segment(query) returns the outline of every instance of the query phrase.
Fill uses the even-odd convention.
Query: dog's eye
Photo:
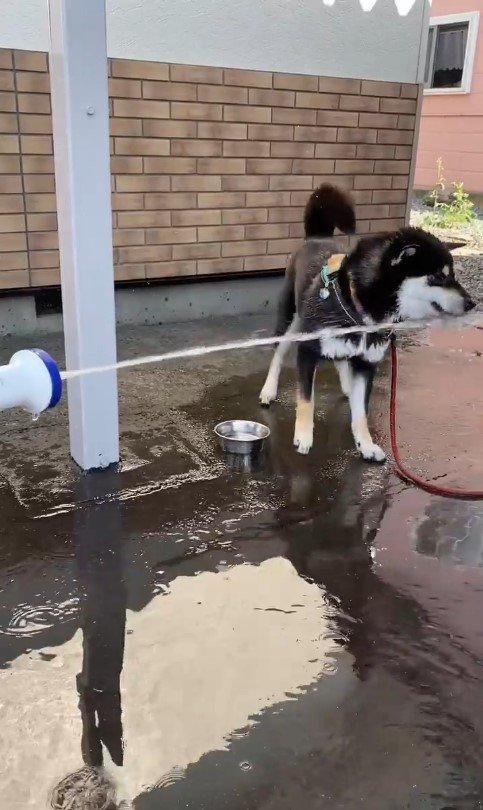
[[[428,276],[428,282],[429,286],[440,285],[444,283],[446,278],[444,271],[440,269],[429,275]]]

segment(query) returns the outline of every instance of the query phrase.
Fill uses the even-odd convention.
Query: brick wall
[[[400,227],[404,223],[418,87],[413,85],[120,60],[110,62],[111,150],[114,258],[117,281],[282,269],[301,236],[303,207],[311,190],[324,179],[351,189],[357,203],[359,234]],[[5,289],[54,285],[60,282],[57,232],[49,80],[46,54],[0,50],[0,287]]]

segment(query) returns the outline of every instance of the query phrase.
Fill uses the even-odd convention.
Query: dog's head
[[[426,319],[444,314],[451,315],[460,315],[472,309],[475,305],[468,293],[456,279],[453,264],[453,257],[445,245],[433,235],[416,228],[405,228],[395,234],[384,250],[383,259],[383,272],[390,275],[395,291],[397,316],[403,320]]]

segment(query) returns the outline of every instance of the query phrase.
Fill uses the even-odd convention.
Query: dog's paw
[[[265,384],[260,393],[259,400],[261,405],[265,407],[269,407],[271,403],[275,401],[277,396],[277,389],[270,385]]]
[[[296,431],[294,437],[294,445],[299,453],[303,455],[307,455],[310,451],[312,447],[313,443],[313,434],[306,433],[306,434],[301,431]]]
[[[386,460],[386,455],[380,446],[374,443],[366,443],[358,442],[357,446],[360,453],[363,459],[368,462],[383,464]]]

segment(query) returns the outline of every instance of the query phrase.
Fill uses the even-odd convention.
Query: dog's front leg
[[[368,426],[367,417],[369,403],[375,371],[375,365],[357,357],[349,361],[351,369],[351,381],[349,397],[351,412],[351,426],[356,446],[364,460],[381,463],[385,461],[386,457],[384,452],[378,445],[373,442]]]
[[[311,344],[303,343],[298,345],[297,358],[298,382],[297,398],[296,419],[294,438],[294,444],[300,454],[307,454],[310,450],[313,443],[314,415],[314,381],[316,368],[319,357],[318,350]]]

